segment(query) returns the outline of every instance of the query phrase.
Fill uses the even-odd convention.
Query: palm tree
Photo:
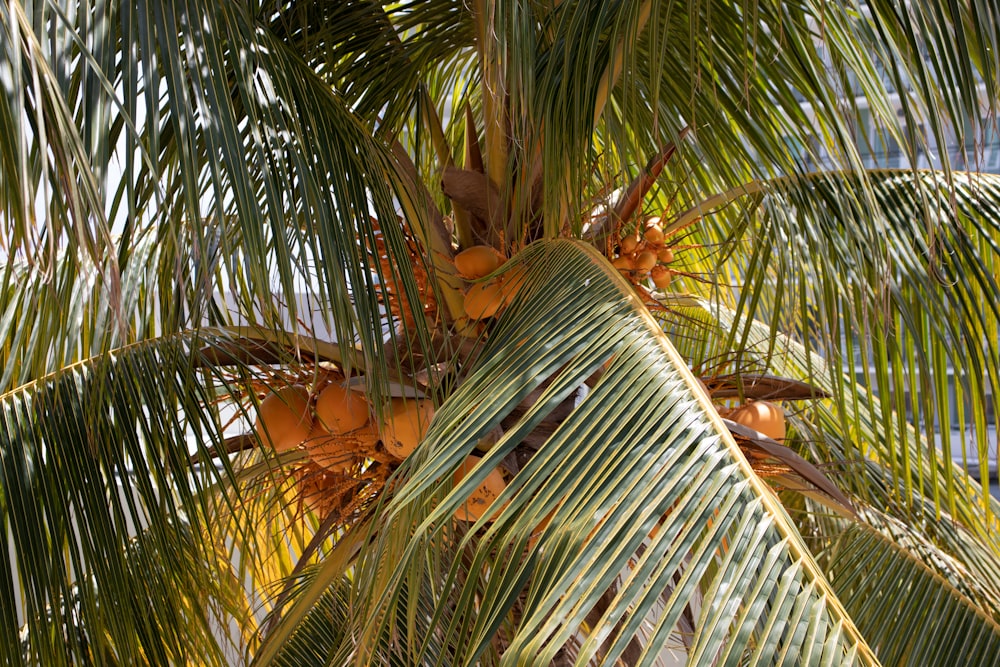
[[[584,2],[71,2],[12,2],[0,6],[0,196],[3,242],[0,516],[9,547],[0,551],[0,651],[6,664],[670,664],[671,658],[691,664],[989,664],[1000,651],[1000,507],[967,471],[987,466],[1000,383],[1000,179],[950,170],[946,142],[955,133],[970,165],[998,96],[996,3],[655,2],[651,0]],[[930,154],[939,170],[865,168],[864,148],[892,145],[913,163]],[[739,409],[779,404],[788,431],[748,428]],[[322,415],[327,390],[358,424]],[[291,415],[284,426],[257,415]]]

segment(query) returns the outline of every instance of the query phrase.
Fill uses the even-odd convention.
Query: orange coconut
[[[502,306],[506,307],[510,305],[519,291],[520,291],[526,282],[527,276],[527,269],[522,263],[503,273],[501,280]]]
[[[640,242],[638,237],[630,234],[621,239],[620,246],[621,254],[629,254],[635,252],[638,248]]]
[[[343,434],[359,428],[368,422],[369,415],[368,404],[362,395],[344,388],[338,383],[332,383],[320,392],[317,398],[315,410],[317,419],[330,434]]]
[[[499,468],[494,468],[487,476],[485,480],[472,492],[467,502],[457,509],[454,515],[456,518],[471,522],[478,520],[506,487],[506,483]],[[453,484],[457,485],[464,477],[470,471],[478,464],[481,458],[470,454],[454,474],[453,479]]]
[[[667,264],[671,263],[674,259],[674,253],[672,249],[668,247],[664,247],[659,250],[657,254],[657,258],[659,262],[663,264]]]
[[[498,281],[493,280],[485,283],[478,283],[470,287],[464,298],[464,310],[470,319],[477,320],[493,317],[499,310],[503,303],[500,285]]]
[[[468,279],[476,279],[487,275],[498,269],[503,259],[491,246],[479,245],[469,248],[457,254],[454,259],[456,269],[461,276]]]
[[[646,250],[639,253],[638,254],[635,259],[635,268],[640,271],[645,272],[649,271],[657,265],[657,255],[652,251]]]
[[[665,239],[665,235],[663,230],[659,225],[654,223],[648,226],[647,227],[644,233],[644,238],[646,242],[652,245],[661,245]]]
[[[392,399],[391,410],[386,416],[387,421],[383,429],[383,442],[388,452],[397,458],[404,459],[416,449],[428,427],[434,415],[433,405],[429,400],[407,399]]]
[[[331,472],[343,474],[352,466],[356,459],[356,453],[346,441],[331,434],[324,429],[322,425],[316,422],[304,443],[303,443],[311,459]]]
[[[307,438],[312,426],[312,418],[309,408],[309,393],[307,388],[301,385],[293,385],[280,388],[271,392],[260,402],[255,428],[262,440],[271,442],[276,451],[282,452],[293,449]]]
[[[657,265],[650,270],[650,276],[655,286],[659,289],[666,289],[670,285],[672,277],[670,270],[665,267]]]
[[[629,256],[616,257],[612,263],[613,266],[620,271],[631,271],[636,268],[634,260]]]
[[[780,406],[766,401],[754,401],[728,412],[727,418],[735,422],[753,429],[775,440],[781,441],[785,438],[786,428],[784,412]]]

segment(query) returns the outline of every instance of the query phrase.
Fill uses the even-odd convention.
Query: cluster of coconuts
[[[510,304],[525,280],[525,270],[523,266],[515,266],[494,278],[486,281],[474,282],[497,271],[507,262],[506,258],[492,247],[478,244],[455,255],[454,262],[458,274],[467,281],[472,282],[465,293],[464,302],[464,310],[470,320],[477,321],[493,317]]]
[[[381,441],[389,454],[401,460],[410,454],[419,443],[435,412],[430,401],[413,399],[392,399],[384,422],[375,426],[370,423],[371,407],[363,395],[345,388],[337,382],[331,382],[313,395],[305,385],[289,385],[270,391],[259,405],[255,428],[262,440],[269,441],[278,453],[302,447],[313,461],[331,472],[342,474],[365,458],[365,451],[372,451],[376,442]]]
[[[388,453],[399,460],[404,459],[416,449],[434,415],[433,404],[427,400],[393,398],[384,422],[377,427],[372,427],[370,406],[364,396],[333,381],[312,395],[306,386],[297,384],[271,390],[259,405],[255,428],[262,440],[269,441],[278,453],[300,448],[305,449],[310,459],[295,474],[297,488],[306,505],[322,513],[328,510],[332,500],[329,490],[341,485],[345,474],[381,441]],[[507,485],[500,469],[495,468],[455,513],[456,518],[471,522],[477,521]],[[456,484],[479,462],[479,457],[469,456],[454,474],[452,483]]]
[[[669,264],[674,260],[674,251],[665,244],[666,238],[658,216],[646,219],[643,234],[631,233],[624,236],[619,242],[618,253],[613,261],[613,265],[633,282],[637,282],[648,277],[658,289],[665,289],[670,285],[672,274]]]

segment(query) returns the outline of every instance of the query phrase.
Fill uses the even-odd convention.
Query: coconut
[[[280,452],[291,450],[304,441],[309,435],[312,425],[312,418],[309,408],[309,393],[307,388],[301,385],[284,386],[272,392],[260,402],[255,428],[260,438],[265,442],[269,441],[275,449]]]
[[[644,237],[647,242],[652,245],[661,245],[665,239],[665,235],[663,230],[659,225],[654,223],[655,224],[648,225],[644,233]]]
[[[639,243],[639,239],[634,235],[630,234],[622,239],[620,243],[621,254],[629,254],[634,252],[638,249]]]
[[[731,411],[726,417],[730,420],[753,429],[772,439],[779,441],[784,440],[786,433],[786,428],[784,412],[780,406],[766,401],[754,401]]]
[[[338,383],[332,383],[320,392],[317,398],[315,410],[317,420],[331,434],[343,434],[359,428],[368,422],[369,415],[368,404],[362,395],[344,388]]]
[[[454,259],[456,269],[461,276],[468,279],[477,279],[485,276],[496,270],[502,264],[502,258],[491,246],[480,245],[469,248],[457,254]]]
[[[427,400],[407,399],[393,399],[391,403],[391,413],[386,415],[387,421],[383,429],[383,442],[388,452],[399,459],[404,459],[416,449],[428,427],[434,415],[433,403]]]
[[[635,269],[635,264],[631,257],[627,256],[622,256],[615,259],[612,263],[613,266],[620,271],[631,271]]]
[[[503,274],[501,278],[502,307],[506,307],[510,305],[519,291],[520,291],[526,282],[527,274],[527,269],[523,264],[519,264]]]
[[[472,286],[466,294],[464,301],[464,310],[470,319],[477,320],[492,317],[498,312],[503,303],[499,281],[494,280],[486,283],[478,283]]]
[[[494,468],[487,476],[485,480],[475,489],[469,497],[467,502],[457,509],[454,514],[455,518],[470,522],[478,520],[506,487],[506,483],[499,468]],[[453,475],[453,484],[457,485],[464,477],[470,471],[478,464],[481,458],[470,454]]]
[[[672,249],[668,247],[664,247],[659,250],[657,254],[658,261],[663,264],[667,264],[671,263],[674,259],[674,253]]]
[[[644,272],[649,271],[656,266],[657,260],[656,253],[649,250],[647,250],[640,253],[636,256],[635,263],[636,270],[642,271]]]
[[[324,429],[322,425],[316,422],[311,430],[304,444],[311,459],[331,472],[341,474],[347,471],[354,463],[357,457],[357,453],[345,440],[332,435]]]
[[[672,277],[671,271],[665,267],[657,265],[650,270],[650,276],[655,286],[659,289],[666,289],[670,285]]]

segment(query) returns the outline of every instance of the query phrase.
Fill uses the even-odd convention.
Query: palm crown
[[[984,664],[1000,649],[999,507],[951,458],[947,433],[969,430],[962,462],[988,467],[990,417],[997,407],[1000,207],[995,176],[951,171],[943,148],[939,171],[865,170],[857,145],[898,145],[909,158],[971,135],[997,98],[995,7],[989,4],[764,2],[186,2],[7,3],[1,10],[0,201],[5,237],[0,512],[11,546],[0,554],[0,650],[9,663],[136,664],[245,661],[290,664],[661,664],[673,652],[695,664],[770,662]],[[788,431],[746,430],[735,407],[780,402]],[[819,145],[834,167],[817,173]],[[875,131],[858,129],[862,103]],[[292,415],[281,427],[263,414]]]

